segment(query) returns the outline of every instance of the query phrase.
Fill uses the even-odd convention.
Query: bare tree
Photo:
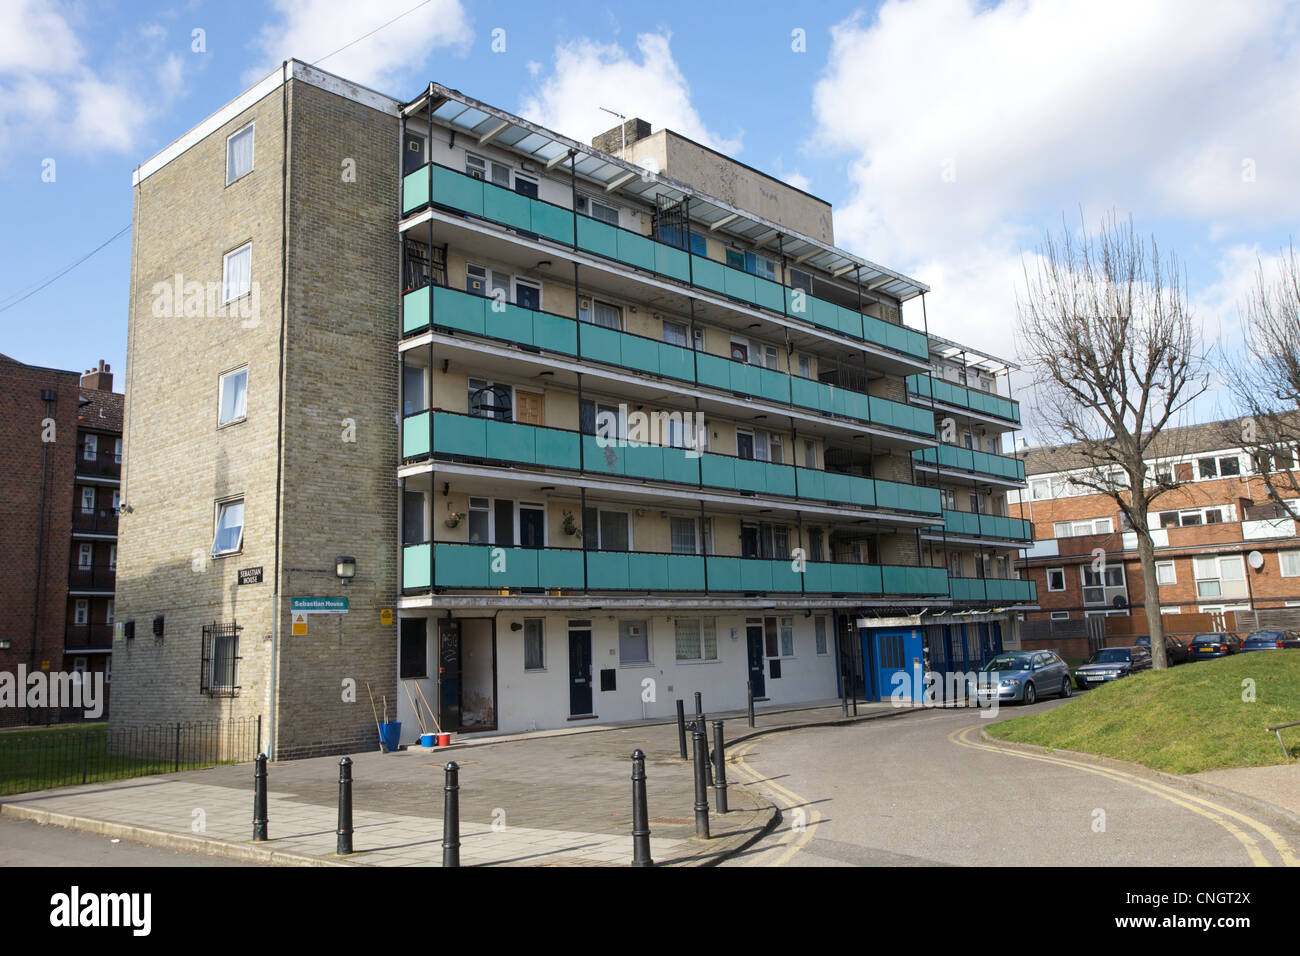
[[[1152,539],[1146,515],[1153,500],[1176,485],[1172,474],[1148,477],[1147,460],[1170,455],[1170,438],[1161,434],[1209,385],[1201,332],[1188,308],[1178,262],[1172,254],[1163,260],[1154,239],[1145,242],[1135,231],[1131,219],[1121,223],[1111,213],[1092,234],[1082,220],[1077,234],[1064,225],[1060,237],[1045,233],[1035,261],[1024,265],[1025,289],[1016,297],[1021,351],[1033,380],[1035,422],[1048,442],[1057,446],[1063,470],[1072,470],[1071,482],[1087,491],[1110,496],[1137,537],[1154,667],[1165,667],[1164,642]]]
[[[1300,445],[1300,263],[1293,245],[1287,248],[1272,271],[1259,260],[1255,284],[1249,298],[1239,309],[1245,347],[1236,354],[1226,355],[1221,365],[1239,415],[1239,435],[1226,436],[1240,443],[1253,457],[1253,470],[1264,482],[1268,496],[1277,506],[1277,517],[1299,518],[1300,477],[1295,468],[1295,454]]]

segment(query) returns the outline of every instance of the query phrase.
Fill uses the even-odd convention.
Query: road
[[[867,866],[943,865],[1202,866],[1300,865],[1300,832],[1263,819],[1256,810],[1219,797],[1059,755],[1016,755],[979,740],[980,714],[970,710],[937,710],[925,714],[774,734],[745,741],[730,751],[729,780],[757,785],[782,808],[783,820],[778,830],[726,865]],[[1028,708],[1005,708],[997,720],[1059,705],[1050,700]]]
[[[244,865],[235,861],[195,854],[165,850],[127,841],[114,841],[108,837],[51,825],[45,826],[31,822],[0,817],[0,866],[7,867],[37,866],[42,867],[224,867]]]

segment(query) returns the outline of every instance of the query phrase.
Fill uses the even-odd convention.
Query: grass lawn
[[[986,728],[989,735],[1003,740],[1083,752],[1136,762],[1157,770],[1186,774],[1215,769],[1281,764],[1285,762],[1275,734],[1267,732],[1264,727],[1300,720],[1300,651],[1280,650],[1238,654],[1220,659],[1187,663],[1161,672],[1147,671],[1099,686],[1051,710],[996,723]],[[1300,753],[1300,726],[1282,731],[1289,752]],[[1254,680],[1254,702],[1243,701],[1244,681]]]
[[[172,772],[175,768],[175,758],[148,759],[107,752],[107,725],[102,722],[5,731],[0,733],[0,794],[11,794],[63,786],[128,778],[157,773]],[[211,765],[214,761],[195,761],[182,755],[180,769]]]

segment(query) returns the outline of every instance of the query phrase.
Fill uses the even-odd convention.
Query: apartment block
[[[122,395],[112,392],[112,370],[102,362],[84,373],[30,366],[0,355],[0,401],[4,401],[4,428],[0,549],[0,671],[101,673],[111,682],[111,635],[114,619],[116,530],[122,422]],[[0,710],[0,724],[50,723],[74,716],[55,707],[23,708]]]
[[[922,283],[833,246],[830,204],[638,119],[584,144],[435,83],[403,103],[293,61],[137,169],[126,453],[114,720],[129,722],[266,715],[270,751],[279,758],[376,746],[371,697],[414,739],[426,700],[445,731],[487,733],[671,715],[675,699],[700,690],[711,709],[743,707],[748,693],[776,704],[834,698],[852,682],[859,694],[880,698],[927,666],[972,665],[1014,640],[1015,610],[1035,605],[1034,587],[1015,566],[1030,526],[1007,512],[1007,490],[1023,488],[1023,464],[1003,451],[1020,418],[1001,361],[902,324],[902,303],[928,291]]]
[[[1231,420],[1169,430],[1164,445],[1169,453],[1156,456],[1147,464],[1152,487],[1160,480],[1174,487],[1155,498],[1147,523],[1156,547],[1156,568],[1161,608],[1163,615],[1236,613],[1236,621],[1254,622],[1256,611],[1300,607],[1300,540],[1288,510],[1270,496],[1263,474],[1300,469],[1293,452],[1259,458],[1255,451],[1241,446],[1239,421]],[[1028,620],[1067,622],[1102,616],[1144,616],[1145,589],[1137,553],[1137,537],[1110,496],[1093,493],[1074,479],[1086,471],[1067,449],[1027,448],[1022,454],[1028,477],[1028,488],[1011,494],[1014,510],[1033,525],[1035,542],[1026,554],[1027,577],[1036,582],[1041,608],[1026,615]],[[1177,631],[1177,620],[1165,625]]]

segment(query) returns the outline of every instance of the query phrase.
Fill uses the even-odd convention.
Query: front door
[[[749,679],[752,683],[752,689],[753,695],[756,699],[765,698],[764,645],[764,627],[760,624],[748,624],[746,633],[747,641]]]
[[[585,716],[593,713],[593,696],[591,683],[592,665],[592,637],[590,629],[570,629],[569,634],[570,716]]]
[[[443,731],[450,732],[461,728],[461,677],[462,663],[461,640],[461,622],[457,620],[439,619],[438,624],[438,706],[439,712],[438,723]]]
[[[519,520],[520,538],[519,543],[521,547],[539,549],[544,547],[544,510],[539,507],[521,504],[519,508]]]
[[[515,411],[515,421],[522,424],[544,425],[543,394],[517,389],[515,395],[516,406]]]
[[[408,175],[424,165],[424,137],[419,136],[408,132],[405,137],[404,160],[404,175]]]

